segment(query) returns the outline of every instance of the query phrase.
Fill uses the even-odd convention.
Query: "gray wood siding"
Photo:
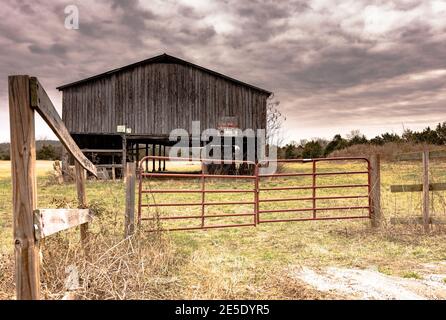
[[[171,63],[154,63],[139,66],[101,78],[63,89],[63,119],[71,133],[115,133],[117,125],[125,125],[131,128],[133,134],[151,134],[155,135],[168,134],[175,128],[183,128],[191,132],[191,121],[200,120],[202,130],[206,128],[215,128],[221,116],[236,116],[241,129],[252,128],[252,129],[265,128],[266,124],[266,106],[267,94],[246,86],[241,85],[193,67]]]

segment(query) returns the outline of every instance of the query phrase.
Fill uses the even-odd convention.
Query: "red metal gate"
[[[371,203],[370,164],[367,158],[359,157],[340,157],[338,158],[302,159],[276,160],[272,162],[279,166],[282,164],[310,164],[309,170],[302,172],[293,172],[266,174],[258,174],[259,196],[258,200],[257,223],[296,221],[322,220],[371,218]],[[286,178],[294,178],[296,177],[309,178],[310,182],[292,186],[288,185],[284,186],[262,186],[262,182],[266,180],[276,180]],[[353,163],[358,167],[362,167],[359,161],[366,165],[362,168],[357,168],[353,170],[331,171],[319,171],[317,164],[324,163],[336,163],[343,162],[350,165]],[[339,178],[334,182],[322,184],[318,184],[318,178],[327,177],[352,176],[359,176],[363,179],[358,182],[339,183]],[[283,208],[263,209],[260,205],[272,203],[276,204],[282,202],[291,202],[294,204],[311,202],[311,205],[306,205],[302,207],[290,208]],[[367,202],[353,205],[349,203],[342,205],[331,205],[331,200],[337,201],[347,199],[365,199]],[[362,190],[353,194],[348,193],[346,194],[317,194],[321,190],[327,191],[336,190],[358,190]],[[311,216],[301,217],[289,217],[283,218],[271,217],[271,215],[277,216],[284,213],[304,213],[307,212],[311,213]],[[264,197],[265,193],[279,193],[284,190],[288,193],[297,192],[297,196],[291,197],[287,196],[283,197]],[[334,211],[348,213],[350,214],[336,215],[319,215],[320,211]],[[365,211],[366,209],[367,214],[351,214],[352,212],[357,212],[358,210]],[[309,191],[312,193],[305,195],[299,195],[299,193]],[[328,202],[329,205],[318,205],[318,202]],[[269,218],[263,217],[269,213]]]
[[[255,226],[260,223],[317,220],[352,219],[371,218],[371,203],[370,164],[367,158],[359,157],[277,160],[257,164],[249,161],[233,161],[238,165],[252,166],[253,175],[205,174],[205,160],[147,156],[140,161],[139,174],[138,222],[149,221],[153,223],[151,230],[173,231],[248,226]],[[144,172],[143,163],[147,160],[195,161],[199,163],[199,173],[180,173]],[[261,168],[267,165],[275,165],[280,166],[284,164],[290,167],[297,165],[310,165],[309,168],[301,168],[296,172],[261,174]],[[170,179],[169,184],[180,186],[182,188],[154,188],[149,184],[155,180]],[[329,163],[331,168],[340,164],[353,166],[353,169],[332,171],[320,164]],[[215,213],[209,212],[210,207],[231,206],[236,210],[230,213],[223,209]],[[207,198],[213,195],[221,196],[232,195],[230,201],[212,201]],[[199,195],[198,199],[177,202],[184,195]],[[325,183],[320,180],[326,177],[338,177],[334,182]],[[169,211],[160,212],[160,208],[180,208],[181,212]],[[309,179],[310,182],[298,181],[299,185],[293,185],[289,179],[298,180]],[[280,203],[293,203],[292,208],[282,208]],[[356,177],[351,181],[345,182],[339,177]],[[348,201],[348,204],[332,205],[332,202]],[[143,208],[148,208],[150,216],[143,216]],[[323,193],[331,190],[339,190],[335,195]],[[343,212],[343,214],[329,215],[322,212]],[[191,207],[198,208],[198,212],[187,213]],[[156,195],[168,198],[160,202],[156,199]],[[185,186],[184,181],[193,182],[192,186]],[[285,185],[278,185],[278,180],[284,180]],[[355,199],[362,202],[354,204],[350,203]],[[361,190],[353,194],[349,193],[350,190]],[[237,195],[244,195],[244,199],[237,199]],[[295,216],[310,212],[309,216]],[[167,201],[170,195],[176,201]],[[236,187],[230,184],[237,180]],[[229,186],[225,186],[225,181],[229,181]],[[309,191],[311,194],[301,194]],[[305,205],[309,201],[312,205]],[[305,204],[296,207],[297,204]]]
[[[244,161],[232,161],[238,164],[242,164],[254,166],[254,175],[205,174],[205,160],[153,156],[149,156],[142,159],[139,166],[139,188],[138,211],[138,222],[145,221],[149,221],[156,222],[174,220],[187,220],[190,224],[186,226],[182,226],[177,224],[172,227],[163,228],[156,224],[154,229],[167,231],[204,229],[232,227],[255,226],[257,219],[257,194],[256,190],[257,172],[257,167],[254,162]],[[165,160],[184,161],[188,162],[195,161],[200,163],[200,173],[175,173],[153,172],[143,172],[143,165],[144,161],[153,159],[158,160]],[[144,187],[144,179],[148,178],[172,179],[184,181],[185,179],[190,180],[196,179],[198,188],[155,189]],[[200,195],[199,201],[189,202],[168,202],[158,203],[153,197],[150,204],[148,200],[143,204],[143,194],[184,194],[196,194]],[[229,188],[223,189],[207,188],[209,179],[215,179],[219,181],[226,180],[242,180],[249,181],[246,188]],[[242,201],[210,201],[205,199],[207,194],[248,194],[253,199],[249,199]],[[208,208],[215,206],[233,206],[235,205],[245,205],[252,206],[252,211],[244,212],[227,213],[223,212],[211,214],[207,213]],[[173,212],[164,212],[162,215],[158,210],[163,207],[180,207],[183,211],[185,207],[198,207],[200,211],[189,215]],[[155,210],[150,217],[142,217],[142,208],[151,208]],[[207,223],[211,219],[218,220],[218,224]],[[237,218],[244,221],[236,221],[227,218]]]

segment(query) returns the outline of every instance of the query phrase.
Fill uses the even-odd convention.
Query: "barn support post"
[[[155,172],[155,158],[153,158],[152,161],[152,172]],[[155,144],[152,144],[152,156],[155,156]]]
[[[220,170],[224,170],[225,164],[225,162],[223,160],[225,159],[224,150],[225,152],[224,147],[224,137],[222,134],[220,137],[220,152],[221,160],[220,158],[221,162],[221,168]],[[223,171],[222,172],[223,175]]]
[[[82,209],[86,209],[88,207],[86,193],[86,171],[81,165],[78,161],[75,161],[75,168],[76,184],[78,204],[78,208]],[[85,254],[88,258],[88,223],[84,223],[80,225],[80,233],[81,241]]]
[[[166,171],[166,159],[163,159],[163,171]],[[164,144],[163,149],[163,156],[166,157],[166,147]]]
[[[34,235],[33,213],[37,205],[37,197],[35,171],[35,161],[36,157],[35,144],[35,115],[30,103],[30,80],[28,76],[21,75],[17,76],[9,76],[8,81],[11,144],[10,148],[11,156],[13,195],[13,232],[15,252],[15,273],[16,295],[18,300],[40,299],[40,246]]]
[[[116,156],[112,155],[112,180],[115,181],[116,179],[116,174],[115,161],[115,157]]]
[[[158,156],[159,156],[163,155],[161,153],[161,146],[162,145],[158,144]],[[158,161],[158,171],[161,171],[161,158],[159,158]]]
[[[149,155],[149,146],[147,142],[145,145],[145,156],[148,157]],[[148,172],[149,172],[148,161],[148,159],[146,159],[145,162],[145,171]]]
[[[369,182],[369,193],[371,209],[371,224],[373,228],[378,228],[381,226],[383,217],[382,216],[380,198],[380,154],[375,154],[370,157],[369,162],[370,179]]]
[[[139,150],[138,149],[138,145],[137,143],[133,143],[133,155],[132,162],[134,162],[138,161],[138,154]]]
[[[126,178],[126,197],[125,212],[125,216],[124,237],[126,238],[134,233],[134,224],[135,202],[135,194],[136,172],[136,162],[129,163],[131,162],[127,163],[125,174]]]
[[[132,153],[132,145],[131,141],[127,141],[126,139],[126,161],[131,161]]]
[[[140,145],[138,142],[137,147],[137,153],[135,162],[138,163],[139,163],[140,158],[141,159],[140,155],[141,151]]]
[[[422,204],[423,208],[423,222],[424,230],[427,234],[430,230],[430,225],[429,198],[429,151],[425,150],[422,154],[423,176],[422,174],[423,184],[422,182],[423,188],[422,186],[423,194],[423,200]]]
[[[122,137],[122,162],[121,160],[122,168],[122,174],[124,182],[125,184],[125,178],[126,180],[125,173],[127,153],[127,143],[125,134],[123,134]]]

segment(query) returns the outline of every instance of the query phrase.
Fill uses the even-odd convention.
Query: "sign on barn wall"
[[[238,120],[237,117],[233,116],[222,116],[224,117],[220,117],[218,122],[217,123],[217,129],[224,135],[237,135],[237,129],[239,128],[238,124]]]
[[[122,133],[131,134],[132,132],[132,128],[128,127],[127,127],[124,125],[118,125],[117,127],[117,131],[118,133]]]

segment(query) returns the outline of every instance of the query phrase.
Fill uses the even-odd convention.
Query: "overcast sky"
[[[280,109],[287,117],[283,135],[287,141],[316,137],[330,138],[336,133],[346,134],[356,128],[370,137],[385,131],[401,132],[403,128],[419,129],[446,120],[446,1],[333,1],[310,1],[170,0],[126,1],[110,0],[82,1],[3,0],[0,15],[0,141],[9,141],[7,90],[7,74],[26,74],[38,76],[60,112],[61,94],[55,90],[56,86],[154,56],[164,52],[272,91],[280,102]],[[64,25],[64,8],[71,3],[79,7],[79,30],[67,30]],[[37,138],[54,137],[44,123],[37,121]]]

